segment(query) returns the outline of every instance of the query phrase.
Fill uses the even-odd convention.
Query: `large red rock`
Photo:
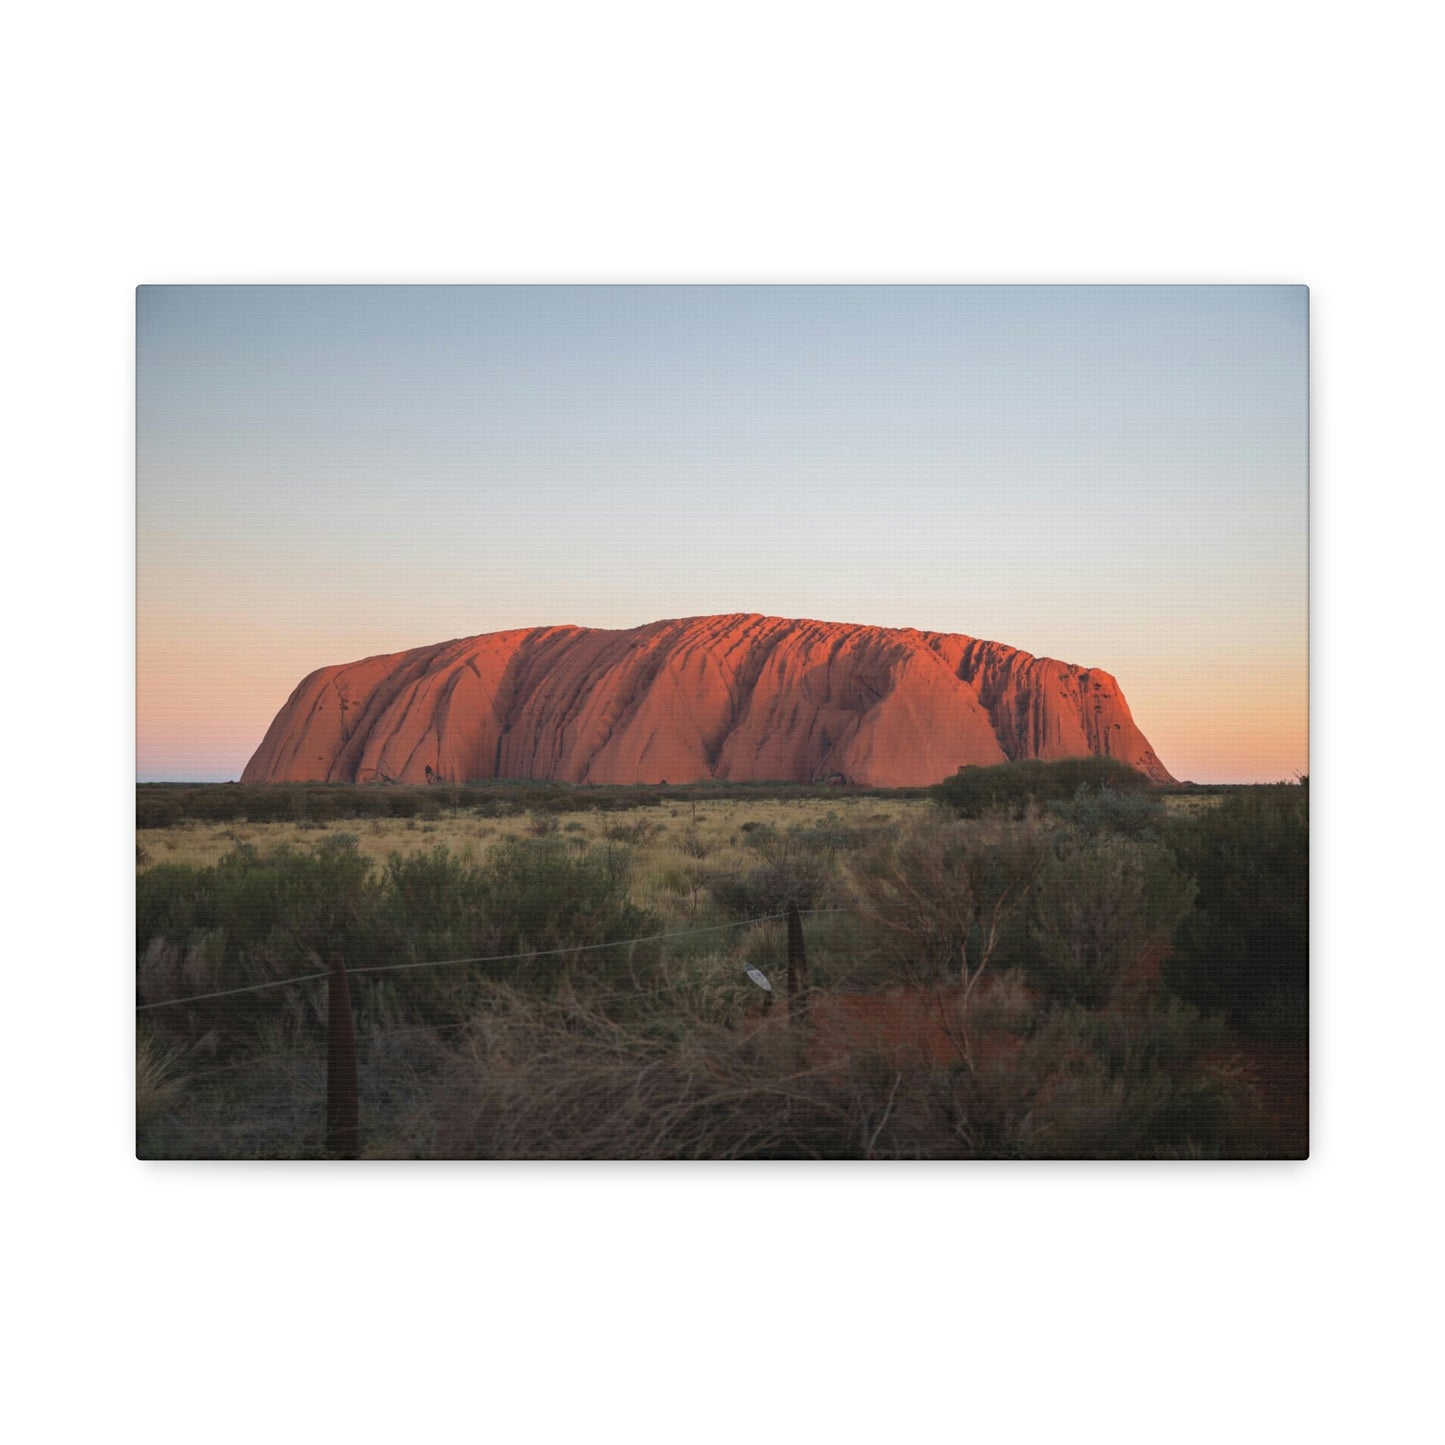
[[[1116,680],[1108,674],[959,635],[736,614],[663,621],[624,631],[562,626],[494,633],[320,669],[300,682],[242,774],[243,782],[475,780],[502,777],[602,783],[840,779],[877,787],[936,783],[963,765],[1101,754],[1127,761],[1160,782],[1173,781],[1134,722]]]

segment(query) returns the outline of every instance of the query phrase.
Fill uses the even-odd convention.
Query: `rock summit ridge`
[[[319,669],[299,682],[242,774],[242,782],[460,782],[502,777],[614,784],[700,781],[843,781],[877,787],[920,786],[940,781],[964,765],[1097,754],[1118,758],[1161,782],[1173,781],[1135,722],[1112,675],[959,634],[728,613],[668,620],[623,630],[554,625],[490,633]]]

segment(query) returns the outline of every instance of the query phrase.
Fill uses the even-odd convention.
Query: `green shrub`
[[[1131,972],[1166,946],[1193,902],[1194,884],[1178,870],[1173,854],[1162,845],[1103,835],[1091,842],[1071,845],[1048,863],[1039,880],[1032,908],[1031,933],[1038,950],[1036,972],[1041,982],[1059,998],[1096,1010],[1110,1001]]]
[[[633,950],[620,947],[570,955],[553,952],[644,936],[658,930],[657,919],[629,902],[627,861],[614,850],[588,850],[584,841],[559,835],[542,838],[510,838],[495,844],[481,861],[438,847],[424,854],[389,857],[375,902],[373,933],[356,959],[384,970],[368,978],[374,1013],[389,1019],[446,1022],[466,1017],[485,987],[499,979],[549,992],[562,978],[608,980],[626,969]],[[500,962],[388,969],[389,965],[460,959],[489,959],[502,955]]]
[[[658,919],[632,904],[626,893],[627,860],[614,849],[576,854],[557,839],[509,839],[494,845],[480,871],[481,889],[478,905],[487,922],[489,940],[499,952],[537,951],[602,943],[643,935],[658,930]],[[540,972],[549,975],[571,970],[586,974],[610,971],[612,959],[601,953],[570,963],[548,963]],[[517,974],[526,978],[540,973],[537,968],[522,967]]]
[[[1159,841],[1166,827],[1167,811],[1161,798],[1153,794],[1087,787],[1080,788],[1070,800],[1049,802],[1047,815],[1067,825],[1083,837],[1094,838],[1103,835],[1121,836],[1146,841]]]
[[[1023,910],[1048,856],[1046,836],[1036,824],[992,820],[977,822],[939,817],[919,819],[888,843],[855,859],[850,868],[851,902],[864,927],[867,946],[893,963],[896,976],[920,982],[953,978],[963,983],[995,957],[1006,921]]]
[[[172,796],[159,796],[142,793],[137,796],[136,823],[138,829],[157,829],[178,826],[183,820],[185,815],[180,801]]]
[[[968,766],[929,790],[933,798],[962,817],[978,817],[987,812],[1000,809],[1021,818],[1031,807],[1074,798],[1082,791],[1144,792],[1153,787],[1148,777],[1128,765],[1108,757],[1094,756],[1050,761],[1030,759],[984,767]]]
[[[1169,839],[1183,869],[1197,878],[1197,911],[1179,929],[1173,954],[1165,969],[1165,979],[1182,998],[1205,1010],[1225,1012],[1238,1027],[1260,1038],[1301,1039],[1307,1035],[1309,954],[1308,880],[1309,862],[1308,788],[1304,783],[1247,788],[1227,794],[1216,807],[1171,824]]]
[[[1023,913],[1049,854],[1046,834],[1036,823],[993,820],[974,822],[937,816],[919,820],[884,848],[864,855],[853,864],[850,876],[851,901],[872,958],[890,965],[901,979],[938,990],[946,981],[960,984],[956,1006],[958,1044],[964,1066],[974,1068],[970,1010],[974,990],[996,956],[1011,920]]]
[[[423,923],[451,927],[464,923],[480,906],[484,892],[481,872],[470,858],[453,853],[443,845],[429,851],[406,855],[392,852],[385,865],[383,896],[389,911],[414,927]]]
[[[198,994],[222,993],[224,997],[146,1011],[158,1033],[190,1040],[211,1033],[220,1045],[253,1032],[264,1019],[282,1014],[301,1019],[313,1013],[318,995],[313,988],[278,988],[238,994],[225,992],[317,971],[333,950],[350,960],[361,954],[370,929],[369,862],[357,852],[355,837],[336,834],[306,853],[285,847],[265,855],[242,843],[209,869],[162,863],[137,878],[138,1004],[152,1004]]]
[[[614,849],[576,853],[560,839],[512,839],[495,846],[481,863],[441,848],[409,857],[393,854],[378,878],[350,835],[331,836],[307,852],[285,847],[266,854],[240,844],[210,869],[162,863],[137,878],[138,1003],[146,1004],[252,986],[320,971],[333,951],[357,974],[352,993],[361,1025],[462,1018],[475,999],[479,969],[465,965],[393,970],[395,965],[557,950],[633,938],[658,931],[657,920],[629,902],[627,859]],[[324,986],[308,984],[238,994],[146,1011],[160,1034],[192,1040],[211,1033],[223,1049],[281,1014],[307,1029],[319,1026]],[[485,972],[546,990],[562,977],[610,977],[628,964],[629,949],[619,948],[578,955],[512,959]]]
[[[265,944],[297,953],[330,947],[362,909],[363,889],[372,866],[357,850],[355,837],[343,834],[326,838],[307,853],[284,847],[262,856],[252,845],[238,844],[211,869],[172,864],[161,864],[137,878],[137,935],[142,946],[155,936],[200,929],[223,929],[234,948],[247,952]]]
[[[783,913],[791,902],[805,910],[824,906],[830,900],[836,878],[823,860],[797,858],[762,865],[745,873],[713,874],[707,883],[717,905],[726,913],[737,918],[761,917]]]

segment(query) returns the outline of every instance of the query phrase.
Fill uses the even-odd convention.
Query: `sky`
[[[137,293],[137,768],[140,781],[236,779],[295,684],[315,667],[506,628],[562,623],[621,628],[673,617],[737,611],[962,633],[1114,673],[1141,729],[1174,776],[1201,782],[1272,781],[1308,771],[1308,291],[1302,287],[995,287],[821,286],[141,287]]]

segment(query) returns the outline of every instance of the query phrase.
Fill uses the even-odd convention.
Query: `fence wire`
[[[377,974],[416,968],[479,965],[576,954],[685,937],[698,936],[786,920],[787,913],[775,913],[695,928],[683,929],[596,944],[505,954],[421,961],[345,969],[345,974]],[[318,1040],[294,1048],[267,1053],[183,1075],[184,1083],[198,1083],[233,1072],[294,1059],[325,1067],[327,1041]],[[137,1005],[137,1012],[234,996],[330,978],[330,969],[231,989]],[[637,1001],[684,993],[689,983],[670,983],[656,988],[625,988],[596,992],[590,991],[570,1001],[579,1006],[604,1008],[620,1000]],[[405,1024],[376,1029],[356,1039],[358,1062],[371,1045],[398,1035],[444,1033],[466,1028],[476,1021],[471,1019],[439,1024]],[[268,1126],[263,1123],[224,1127],[222,1133],[265,1134]],[[839,908],[799,910],[799,918],[846,912]],[[558,1008],[568,1008],[568,999],[558,1000]]]
[[[681,937],[694,936],[785,919],[786,913],[775,913],[731,922],[588,945],[579,945],[547,950],[529,950],[508,954],[366,966],[344,969],[348,975],[374,974],[429,967],[476,965],[569,955]],[[328,978],[331,971],[325,970],[231,989],[136,1005],[136,1012],[210,1000]],[[800,917],[846,911],[841,909],[800,910]]]

